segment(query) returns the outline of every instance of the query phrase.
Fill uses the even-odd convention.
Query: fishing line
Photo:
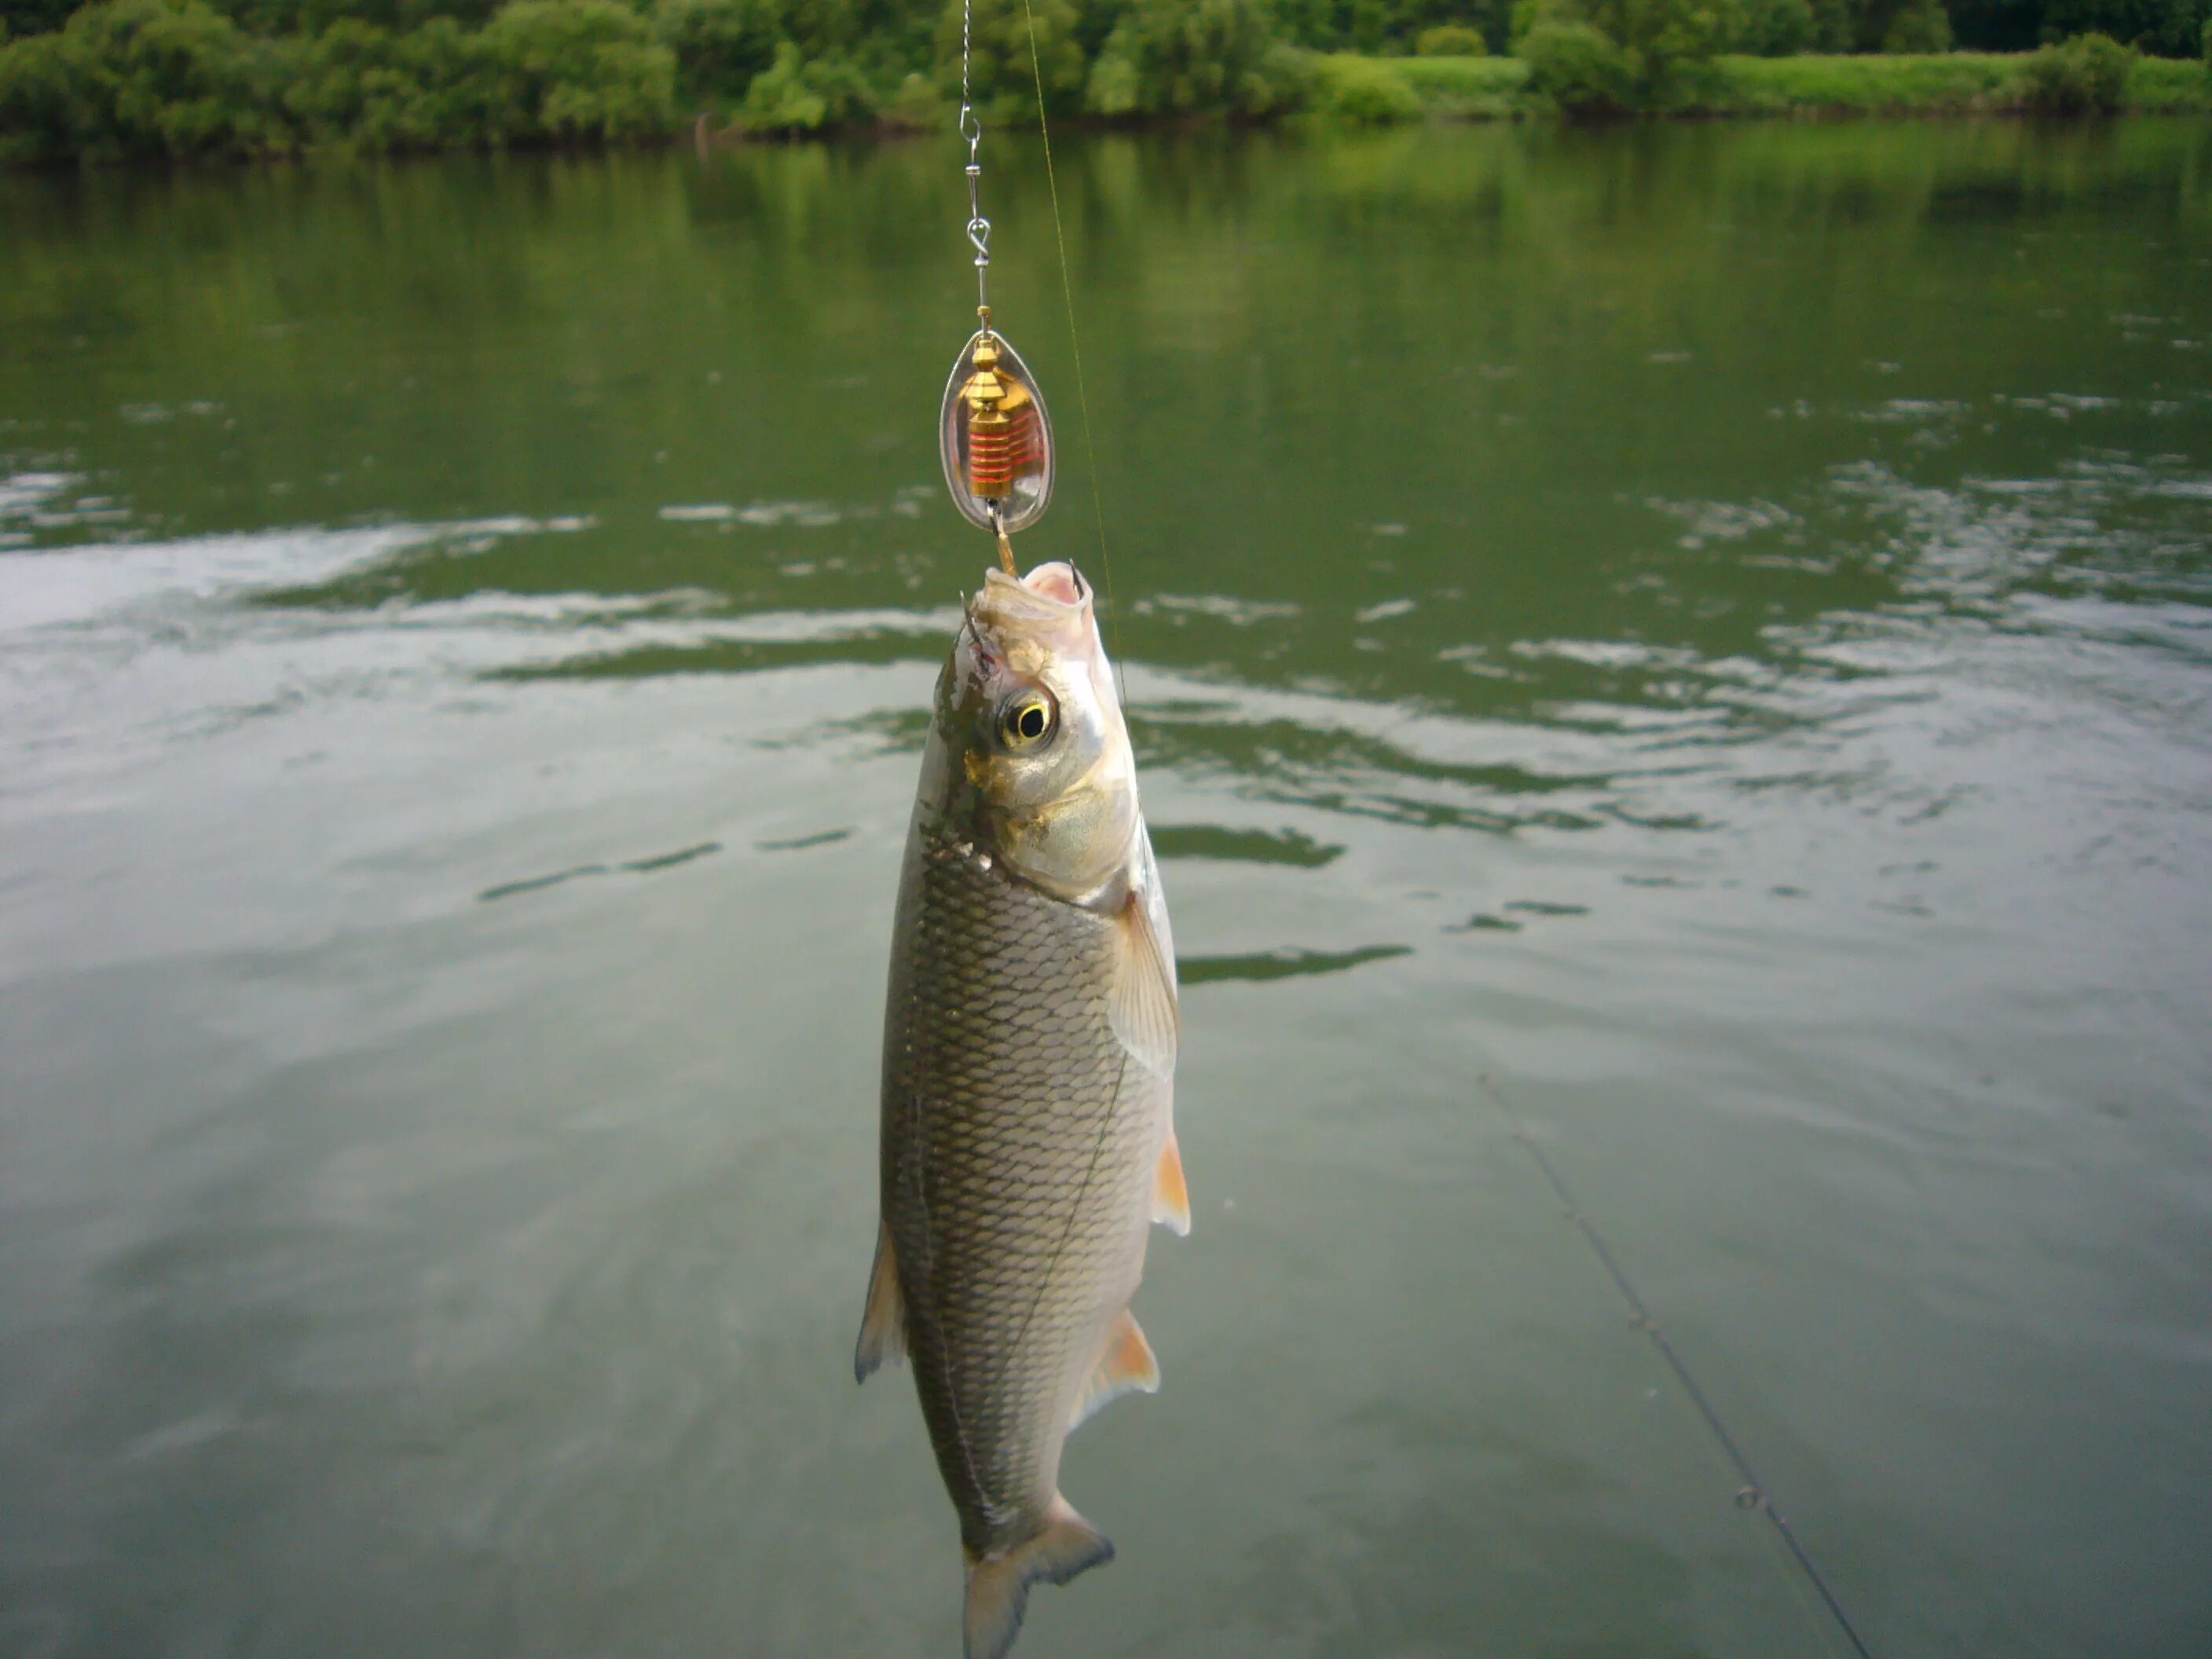
[[[1078,333],[1070,265],[1066,248],[1062,216],[1049,137],[1036,33],[1030,0],[1023,0],[1036,93],[1040,125],[1071,344],[1073,365],[1077,383],[1085,459],[1091,482],[1108,606],[1116,678],[1123,708],[1127,709],[1126,670],[1119,633],[1119,609],[1115,596],[1103,506],[1103,493],[1097,466]]]
[[[1529,1134],[1503,1091],[1487,1073],[1478,1075],[1478,1083],[1493,1103],[1513,1139],[1528,1153],[1561,1204],[1566,1218],[1582,1235],[1631,1311],[1632,1322],[1645,1334],[1689,1400],[1702,1417],[1718,1447],[1743,1484],[1735,1495],[1737,1507],[1759,1510],[1767,1520],[1859,1659],[1873,1659],[1873,1653],[1809,1552],[1765,1484],[1758,1478],[1746,1454],[1626,1273],[1619,1260],[1538,1142]]]

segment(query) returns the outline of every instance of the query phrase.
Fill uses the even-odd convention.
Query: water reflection
[[[1097,549],[1081,442],[1027,557],[1077,556],[1107,590],[1189,993],[1182,1134],[1200,1228],[1146,1294],[1167,1390],[1077,1437],[1084,1500],[1124,1548],[1114,1573],[1032,1613],[1054,1652],[1816,1651],[1779,1577],[1556,1216],[1468,1097],[1474,1075],[1506,1075],[1889,1653],[2100,1647],[2180,1655],[2203,1620],[2205,1230],[2205,675],[2212,609],[2212,130],[2147,120],[2054,133],[2016,124],[1085,138],[1061,162],[1107,542]],[[1,179],[0,804],[0,1646],[66,1655],[195,1645],[289,1653],[346,1628],[365,1652],[563,1652],[750,1641],[763,1653],[949,1649],[939,1498],[905,1401],[834,1390],[865,1264],[878,958],[932,675],[986,556],[940,501],[928,411],[964,309],[956,158],[930,142],[863,148]],[[995,174],[999,304],[1076,434],[1041,155],[1009,139]]]

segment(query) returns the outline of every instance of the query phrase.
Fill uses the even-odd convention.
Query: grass
[[[1528,104],[1527,66],[1513,58],[1458,58],[1431,57],[1390,60],[1391,65],[1413,89],[1429,114],[1449,118],[1500,118],[1520,113]]]
[[[1807,56],[1777,58],[1723,57],[1692,74],[1664,112],[1726,116],[1794,116],[2008,113],[2023,109],[2025,56],[1960,52],[1923,56]],[[1372,124],[1417,118],[1469,119],[1512,118],[1543,112],[1547,101],[1528,88],[1526,67],[1513,58],[1371,58],[1338,53],[1317,59],[1314,108],[1323,116]],[[2127,103],[2130,112],[2212,112],[2212,73],[2203,61],[2144,58],[2130,71]]]

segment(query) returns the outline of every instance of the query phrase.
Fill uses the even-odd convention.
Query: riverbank
[[[954,117],[942,79],[891,61],[870,74],[841,57],[806,58],[789,41],[744,72],[722,65],[661,11],[652,18],[609,0],[511,0],[473,30],[442,15],[401,33],[344,20],[313,33],[258,34],[197,0],[101,0],[71,15],[64,28],[0,42],[0,163],[98,162],[146,156],[276,157],[329,149],[376,153],[649,145],[672,141],[948,131]],[[1237,64],[1136,64],[1104,49],[1087,70],[1074,42],[1045,63],[1042,94],[1054,122],[1135,125],[1165,120],[1310,121],[1379,125],[1421,121],[1638,116],[1716,117],[2212,112],[2212,70],[2203,62],[2139,56],[2098,35],[2033,53],[1697,58],[1674,61],[1661,71],[1587,26],[1544,27],[1525,37],[1522,57],[1382,55],[1313,52],[1254,36]],[[1006,131],[1034,123],[1039,92],[1031,70],[1001,57],[975,94],[987,125]]]
[[[1923,55],[1755,57],[1724,56],[1682,71],[1679,85],[1662,95],[1653,114],[1723,118],[2024,114],[2036,112],[2035,88],[2029,69],[2035,54],[1953,53]],[[1321,59],[1312,106],[1322,116],[1378,123],[1417,119],[1508,119],[1556,116],[1558,103],[1532,86],[1528,65],[1513,58],[1371,59],[1343,55]],[[2200,62],[2137,58],[2128,69],[2120,113],[2212,112],[2212,70]]]

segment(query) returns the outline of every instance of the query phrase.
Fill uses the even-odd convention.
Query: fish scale
[[[1153,1162],[1164,1127],[1164,1085],[1131,1060],[1109,1022],[1108,997],[1116,946],[1109,919],[1039,891],[961,843],[916,837],[905,872],[886,1039],[885,1211],[907,1299],[908,1345],[926,1420],[971,1555],[984,1556],[1020,1541],[1054,1494],[1066,1419],[1113,1318],[1127,1303],[1141,1273]]]
[[[988,570],[939,679],[899,886],[884,1030],[878,1239],[853,1368],[862,1382],[890,1359],[909,1358],[934,1455],[957,1516],[966,1562],[963,1629],[966,1659],[1006,1659],[1034,1583],[1062,1583],[1112,1559],[1115,1547],[1057,1489],[1062,1445],[1073,1427],[1114,1397],[1158,1388],[1158,1364],[1130,1310],[1152,1221],[1188,1231],[1188,1203],[1172,1124],[1172,1077],[1181,1031],[1172,939],[1111,665],[1105,657],[1087,583],[1061,562],[1020,576]]]

